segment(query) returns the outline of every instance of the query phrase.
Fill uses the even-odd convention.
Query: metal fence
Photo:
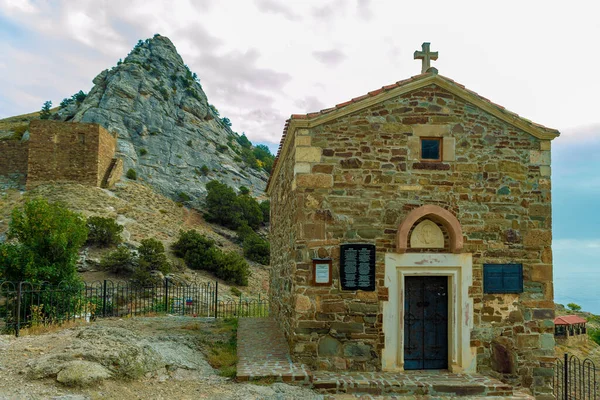
[[[589,359],[581,360],[577,357],[573,355],[569,356],[566,352],[563,359],[557,359],[555,366],[555,370],[553,384],[555,397],[559,400],[597,400],[599,392],[597,377],[598,372],[593,361]]]
[[[265,317],[269,315],[269,302],[264,299],[247,299],[225,300],[219,299],[219,283],[188,284],[168,279],[154,284],[140,284],[134,281],[113,281],[107,280],[89,283],[51,285],[43,283],[17,282],[0,282],[0,330],[19,336],[20,329],[36,325],[59,324],[66,321],[79,320],[91,321],[97,318],[112,317],[146,316],[158,313],[164,313],[187,316],[223,318],[236,317]]]

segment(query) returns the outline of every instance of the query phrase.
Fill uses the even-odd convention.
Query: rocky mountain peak
[[[181,200],[202,198],[206,191],[205,184],[214,178],[233,187],[247,186],[256,196],[263,193],[268,175],[265,171],[247,164],[247,146],[237,133],[231,131],[229,120],[220,118],[218,110],[209,103],[198,76],[187,67],[173,44],[167,37],[156,35],[152,38],[140,41],[127,56],[114,67],[103,71],[93,79],[94,86],[82,102],[73,102],[59,111],[59,118],[68,121],[98,123],[109,131],[118,134],[118,155],[125,161],[124,171],[135,170],[139,179],[147,182],[161,193]]]

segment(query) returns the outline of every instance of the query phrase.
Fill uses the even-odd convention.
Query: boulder
[[[88,386],[104,379],[107,379],[111,377],[111,373],[106,368],[99,364],[93,362],[83,361],[72,361],[65,364],[63,368],[57,375],[57,381],[68,386]]]

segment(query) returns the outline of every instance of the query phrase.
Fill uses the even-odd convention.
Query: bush
[[[263,222],[265,223],[269,223],[270,221],[270,203],[269,199],[264,201],[260,203],[260,208],[262,212],[263,216]]]
[[[126,174],[126,177],[131,180],[137,180],[137,174],[135,170],[133,169],[129,169]]]
[[[87,239],[88,243],[102,247],[119,244],[122,240],[120,236],[123,230],[123,226],[117,224],[114,219],[94,216],[87,219],[88,237]]]
[[[191,197],[187,194],[184,192],[180,192],[178,195],[179,200],[183,202],[187,202],[191,201]]]
[[[253,229],[258,229],[263,221],[263,214],[259,204],[255,199],[248,194],[239,194],[238,199],[239,208],[241,211],[241,220],[247,224]]]
[[[566,305],[570,310],[575,311],[579,311],[581,310],[581,306],[575,303],[570,303]]]
[[[263,239],[258,235],[253,232],[246,236],[243,242],[243,246],[244,256],[249,259],[253,261],[257,262],[263,265],[269,265],[270,261],[270,246],[269,242]]]
[[[217,151],[221,153],[223,153],[228,150],[228,146],[227,145],[219,144],[216,147]]]
[[[235,287],[231,287],[230,290],[231,293],[235,296],[239,297],[243,294],[242,293],[239,289]]]
[[[148,153],[146,149],[145,148],[141,148],[140,151],[140,155],[143,156],[147,154]]]
[[[214,241],[202,235],[195,231],[191,230],[189,231],[180,231],[179,239],[171,247],[175,255],[183,258],[187,266],[192,269],[209,271],[213,273],[218,277],[228,282],[243,285],[247,285],[248,277],[250,273],[248,265],[244,259],[236,253],[223,253],[220,249],[216,247]]]
[[[153,238],[141,240],[140,245],[138,248],[139,267],[152,271],[157,270],[165,274],[171,272],[171,265],[166,256],[164,246],[162,242]]]
[[[588,328],[587,333],[591,340],[592,340],[599,345],[600,345],[600,329],[598,329]]]
[[[193,143],[191,139],[186,142],[187,146],[192,147],[193,147]]]
[[[206,186],[208,192],[206,198],[206,206],[207,212],[206,217],[207,221],[217,223],[228,228],[235,229],[241,225],[241,208],[236,194],[232,188],[215,180],[211,180]]]
[[[209,169],[206,165],[202,165],[202,167],[200,169],[201,173],[205,176],[208,175],[209,171]]]
[[[137,265],[137,258],[134,253],[124,246],[120,246],[115,250],[106,254],[101,258],[100,265],[102,269],[117,274],[130,274],[134,272]]]
[[[248,286],[248,278],[250,274],[249,266],[242,256],[232,251],[225,253],[221,252],[220,250],[215,248],[220,254],[216,259],[216,266],[215,275],[229,283],[232,283],[243,286]]]
[[[241,147],[246,148],[250,149],[251,147],[251,143],[247,138],[244,132],[243,134],[236,139],[236,140]]]
[[[63,282],[69,283],[77,281],[76,262],[78,258],[78,251],[87,239],[87,231],[85,219],[80,215],[69,210],[65,207],[56,203],[49,203],[44,199],[35,199],[25,203],[23,209],[13,208],[11,221],[9,225],[8,238],[18,240],[13,244],[6,243],[0,244],[0,279],[16,281],[48,282],[52,284]]]

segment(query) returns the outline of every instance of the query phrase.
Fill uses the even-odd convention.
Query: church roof
[[[451,79],[438,74],[436,69],[432,69],[433,71],[420,74],[380,88],[332,107],[315,112],[304,114],[294,114],[286,121],[278,151],[266,189],[268,192],[273,176],[277,170],[277,165],[286,141],[288,131],[291,125],[302,128],[311,128],[343,116],[371,106],[397,96],[405,94],[429,85],[434,84],[444,89],[506,122],[540,139],[551,140],[560,135],[559,131],[533,122],[512,112],[469,89]]]
[[[582,324],[580,323],[586,324],[587,320],[581,317],[574,315],[566,315],[568,316],[564,316],[556,317],[554,321],[555,325],[563,325]]]

